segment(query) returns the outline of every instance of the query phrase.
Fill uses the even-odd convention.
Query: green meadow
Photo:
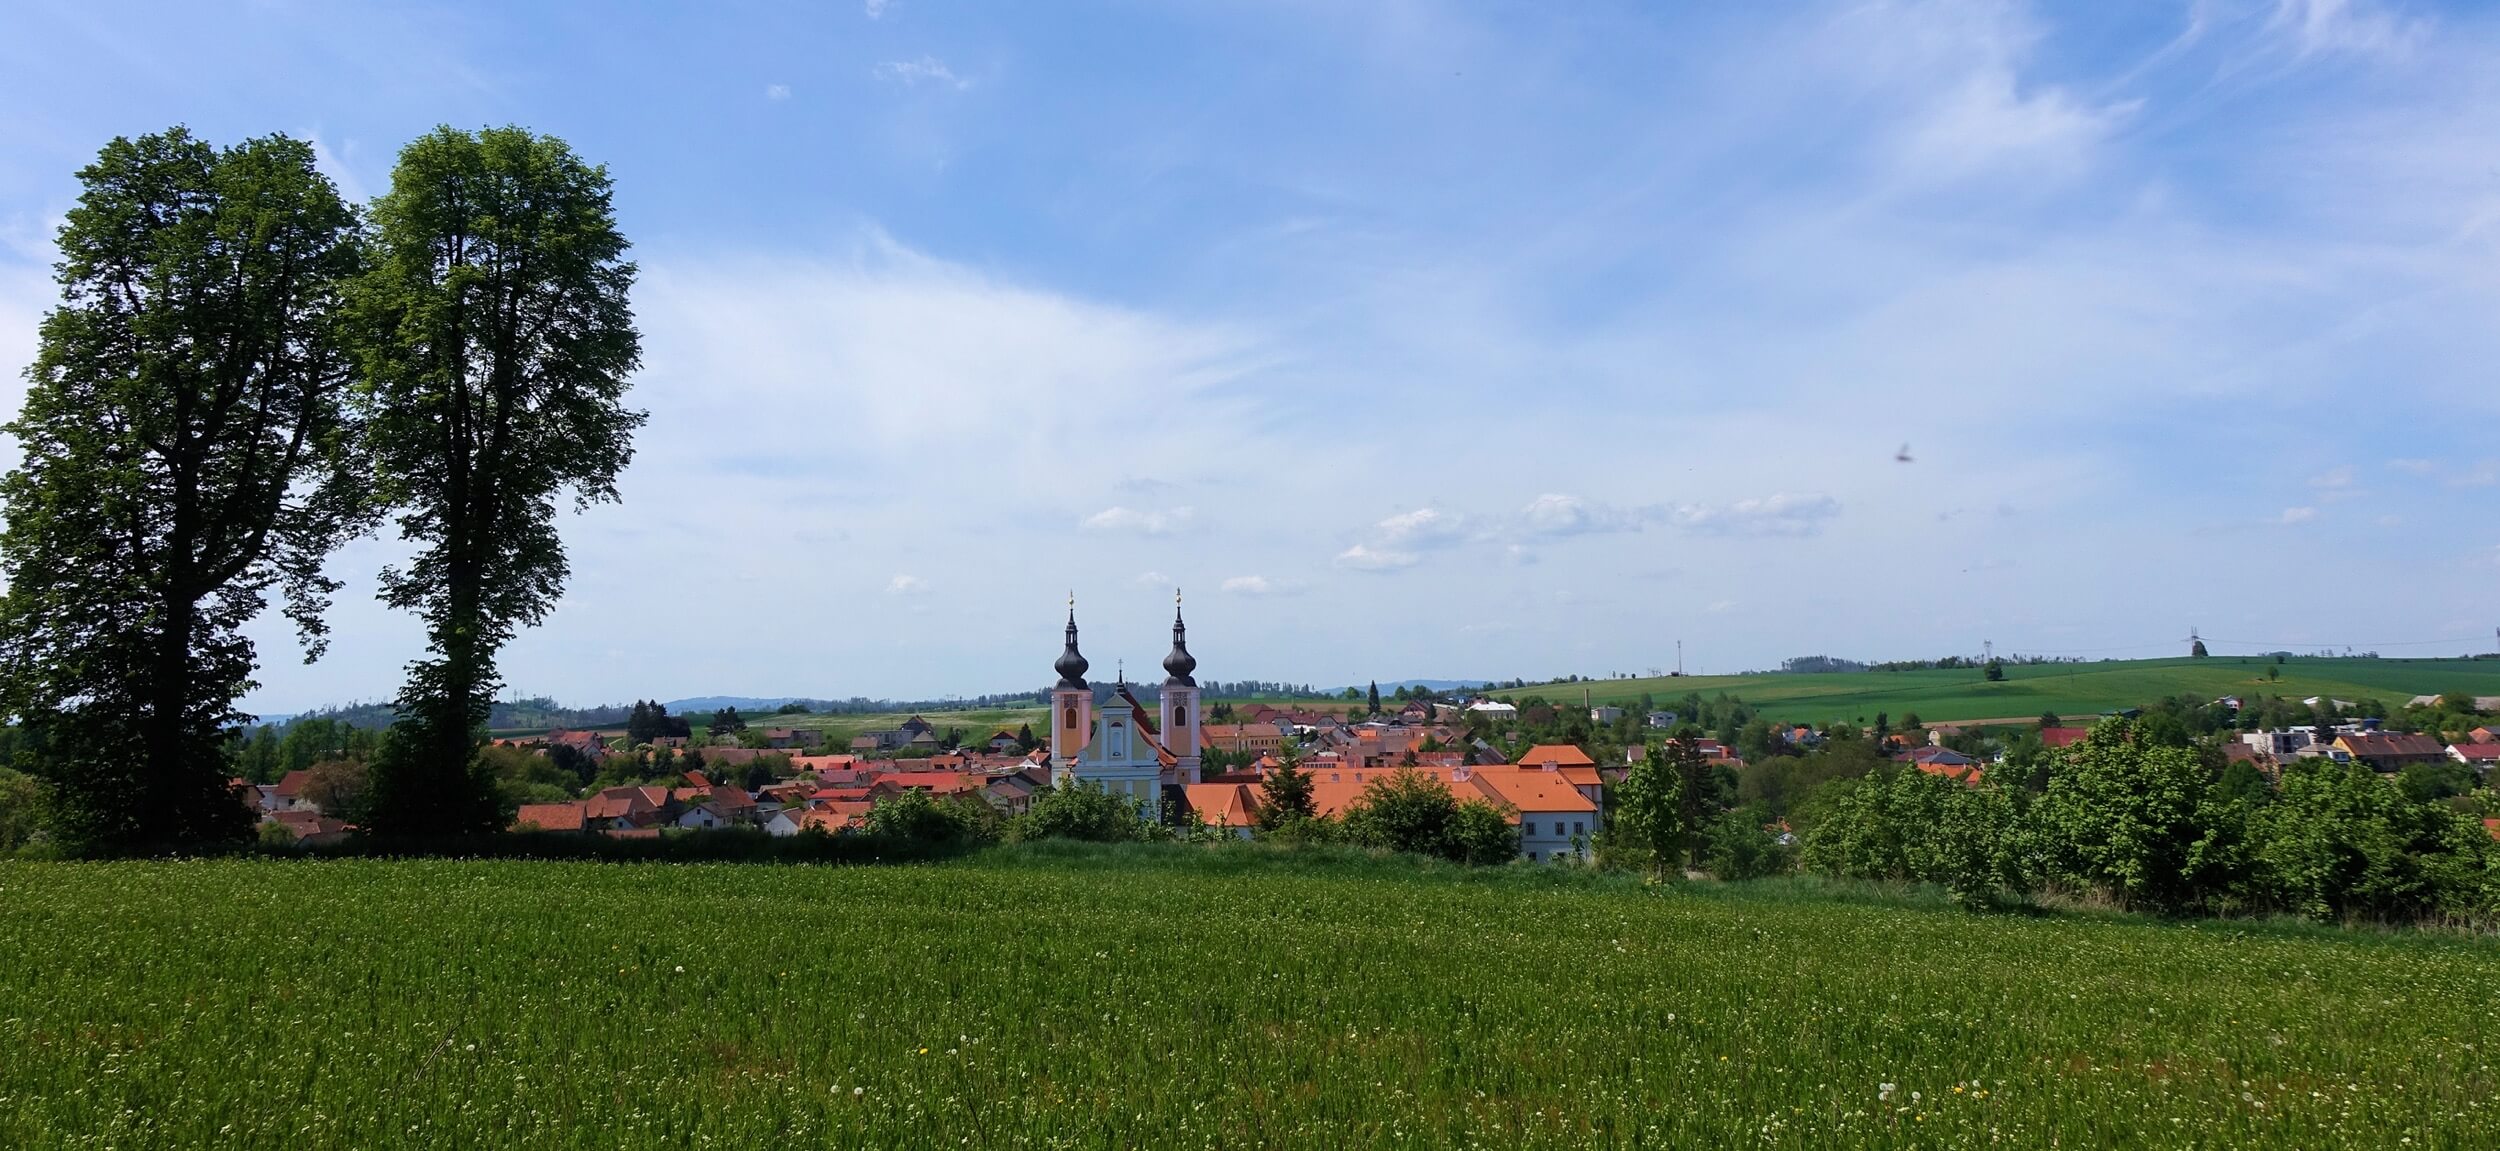
[[[1665,707],[1693,691],[1711,698],[1722,692],[1743,699],[1774,721],[1818,724],[1839,721],[1864,724],[1883,712],[1896,723],[1911,713],[1928,723],[1997,719],[2034,719],[2046,711],[2069,717],[2089,716],[2184,693],[2209,698],[2265,694],[2297,699],[2320,695],[2354,701],[2377,698],[2393,710],[2413,695],[2461,691],[2476,695],[2500,695],[2500,659],[2420,659],[2293,658],[2276,668],[2268,656],[2200,658],[2006,666],[2003,682],[1988,682],[1979,668],[1930,670],[1646,678],[1543,685],[1493,693],[1513,700],[1537,694],[1557,703],[1578,703],[1585,695],[1599,703],[1635,705],[1646,693]],[[2267,679],[2269,668],[2279,671],[2279,680]]]
[[[2500,949],[2487,939],[2051,915],[1986,915],[1797,883],[1656,888],[1613,877],[1515,868],[1476,874],[1400,860],[1232,849],[1040,847],[935,864],[875,867],[340,860],[0,864],[0,1146],[165,1148],[1594,1146],[1935,1147],[2487,1147],[2500,1113]]]

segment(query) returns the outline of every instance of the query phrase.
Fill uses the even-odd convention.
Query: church
[[[1200,782],[1202,730],[1194,657],[1187,651],[1184,625],[1176,592],[1172,650],[1161,663],[1167,675],[1161,687],[1153,720],[1122,677],[1098,706],[1095,691],[1084,678],[1090,665],[1080,651],[1074,605],[1071,597],[1064,650],[1053,666],[1059,677],[1052,691],[1050,766],[1052,784],[1062,786],[1072,781],[1093,784],[1139,805],[1144,818],[1158,818],[1166,790]]]

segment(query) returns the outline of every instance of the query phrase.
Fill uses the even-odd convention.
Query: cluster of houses
[[[2339,763],[2357,763],[2391,776],[2410,765],[2454,762],[2487,779],[2494,765],[2500,765],[2500,729],[2480,726],[2457,743],[2446,743],[2432,735],[2383,731],[2377,719],[2360,720],[2244,733],[2221,747],[2226,757],[2275,775],[2286,762],[2320,758]],[[1891,757],[1923,771],[1975,783],[1983,777],[1988,764],[1943,745],[1958,729],[1939,727],[1928,729],[1929,744],[1913,747],[1903,746]],[[2081,741],[2090,733],[2088,727],[2060,726],[2040,730],[2043,745],[2055,750]]]

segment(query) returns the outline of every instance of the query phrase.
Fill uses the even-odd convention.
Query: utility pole
[[[1677,669],[1676,674],[1679,678],[1684,675],[1683,645],[1681,639],[1676,641],[1677,651]]]

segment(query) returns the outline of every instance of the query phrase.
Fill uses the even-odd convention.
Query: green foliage
[[[361,444],[375,500],[395,510],[400,536],[420,547],[413,561],[382,574],[383,599],[423,619],[430,654],[410,665],[396,740],[376,764],[374,825],[388,834],[431,835],[492,830],[496,804],[475,754],[498,682],[494,656],[518,628],[538,623],[561,592],[569,567],[553,521],[566,492],[577,508],[616,498],[615,477],[632,456],[631,436],[646,418],[620,402],[640,353],[627,296],[635,274],[614,221],[609,175],[579,159],[562,141],[510,128],[470,133],[441,127],[402,150],[389,192],[372,204],[374,264],[353,291],[367,432]]]
[[[1500,866],[1516,860],[1521,849],[1518,829],[1503,810],[1485,801],[1471,799],[1459,803],[1452,814],[1448,834],[1450,857],[1457,862],[1479,866]]]
[[[310,656],[322,648],[321,613],[337,584],[321,574],[324,557],[357,526],[357,493],[341,465],[346,361],[337,332],[337,290],[359,265],[354,214],[317,168],[310,144],[274,135],[220,150],[179,130],[110,142],[80,175],[82,194],[59,232],[61,304],[45,316],[22,407],[7,429],[23,456],[0,485],[7,523],[0,535],[0,703],[25,729],[31,762],[54,786],[53,829],[71,850],[118,851],[241,840],[252,821],[227,790],[226,729],[246,719],[233,703],[249,687],[256,651],[242,630],[278,588]]]
[[[1719,879],[1733,881],[1757,879],[1786,872],[1793,866],[1795,852],[1781,843],[1769,826],[1773,818],[1766,804],[1755,803],[1728,812],[1712,824],[1707,835],[1705,861],[1711,873]]]
[[[2078,887],[2098,892],[2123,905],[2173,911],[2188,908],[2216,877],[2208,872],[2227,829],[2206,801],[2212,774],[2196,752],[2180,743],[2166,742],[2122,719],[2108,719],[2052,764],[2046,790],[2035,806],[2047,853],[2043,863],[2049,874]]]
[[[935,798],[921,789],[911,789],[875,802],[865,817],[863,830],[870,836],[892,841],[933,846],[954,846],[996,842],[1001,837],[1001,823],[994,808],[976,797]]]
[[[1903,768],[1833,785],[1838,791],[1828,816],[1814,825],[1805,838],[1801,859],[1807,868],[1835,877],[1939,884],[1957,904],[1988,902],[2001,891],[2022,892],[2030,886],[2025,846],[2012,801],[2003,789],[1986,783],[1974,787],[1952,778]]]
[[[1282,757],[1279,766],[1267,773],[1262,782],[1262,801],[1256,816],[1257,826],[1263,832],[1310,820],[1316,813],[1311,774],[1300,767],[1298,755],[1289,753]]]
[[[33,841],[44,822],[44,787],[35,777],[0,766],[0,856],[7,856]]]
[[[2253,816],[2252,842],[2261,902],[2325,921],[2364,918],[2383,921],[2441,919],[2470,921],[2500,908],[2500,887],[2491,868],[2493,843],[2478,822],[2441,803],[2411,798],[2363,766],[2311,759],[2286,766],[2277,798]]]
[[[1110,794],[1098,783],[1072,780],[1037,793],[1028,810],[1009,821],[1006,830],[1009,842],[1029,842],[1048,839],[1064,839],[1095,842],[1130,842],[1144,839],[1147,831],[1146,814],[1127,798]]]
[[[1401,769],[1371,783],[1346,808],[1341,821],[1348,841],[1357,845],[1443,858],[1456,857],[1451,835],[1459,804],[1450,789],[1437,776]]]

